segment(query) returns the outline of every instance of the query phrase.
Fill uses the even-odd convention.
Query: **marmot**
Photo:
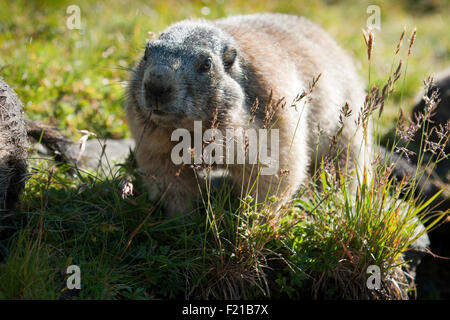
[[[363,148],[367,144],[363,143],[363,132],[355,123],[363,107],[365,96],[364,86],[356,73],[352,60],[323,29],[305,18],[283,14],[255,14],[230,17],[213,21],[205,20],[188,20],[175,23],[162,32],[159,37],[148,42],[144,55],[133,71],[127,90],[126,116],[136,143],[136,157],[138,165],[145,175],[151,200],[158,199],[164,192],[163,205],[170,216],[189,212],[189,204],[199,196],[198,180],[192,170],[173,163],[171,153],[177,142],[171,139],[172,132],[177,128],[185,128],[192,132],[195,120],[202,120],[205,127],[214,122],[219,130],[241,127],[263,129],[268,115],[272,118],[271,129],[278,129],[279,139],[279,171],[271,175],[259,175],[259,182],[251,189],[260,202],[275,194],[280,204],[292,196],[312,173],[315,160],[320,159],[329,153],[332,138],[344,124],[338,141],[341,146],[349,146],[350,154],[358,168],[362,168],[367,152]],[[242,186],[251,186],[258,174],[253,165],[225,164],[233,179]],[[302,99],[302,94],[308,91],[314,78],[316,82],[308,98]],[[341,110],[347,104],[352,113],[345,117],[341,117]]]

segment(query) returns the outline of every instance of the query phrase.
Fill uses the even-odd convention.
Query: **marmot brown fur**
[[[151,199],[156,199],[164,193],[163,205],[170,215],[189,212],[188,205],[199,196],[198,182],[192,169],[180,167],[171,161],[171,152],[177,142],[171,141],[172,132],[177,128],[193,129],[195,120],[202,120],[205,127],[214,122],[219,130],[230,128],[264,128],[268,113],[272,113],[271,128],[279,131],[279,170],[271,175],[261,175],[252,191],[262,201],[268,196],[275,195],[284,200],[289,199],[312,173],[315,161],[330,153],[330,141],[340,128],[340,111],[347,103],[352,112],[350,116],[343,117],[344,127],[338,144],[342,146],[349,146],[350,158],[361,169],[367,153],[362,147],[370,145],[370,135],[364,144],[362,129],[358,129],[355,122],[362,109],[365,95],[363,85],[358,77],[351,59],[324,30],[305,18],[281,14],[257,14],[231,17],[214,21],[200,20],[189,20],[176,23],[162,32],[158,39],[149,41],[144,55],[133,72],[127,91],[126,116],[137,145],[136,156],[138,164],[145,175]],[[252,184],[258,173],[252,165],[224,164],[233,178],[240,186]],[[294,103],[301,92],[307,92],[312,81],[321,75],[310,95]],[[259,107],[252,111],[256,100]],[[319,137],[318,128],[322,131]]]

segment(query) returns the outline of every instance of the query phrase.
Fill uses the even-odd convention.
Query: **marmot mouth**
[[[164,111],[158,110],[156,110],[156,109],[151,112],[154,114],[160,116],[168,115],[168,113]]]

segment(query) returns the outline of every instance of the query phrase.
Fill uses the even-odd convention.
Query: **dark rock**
[[[450,223],[444,223],[428,232],[429,244],[422,241],[416,242],[405,255],[405,259],[411,259],[410,265],[415,268],[418,299],[450,299],[450,254]],[[433,214],[450,210],[449,186],[450,182],[450,159],[444,159],[438,163],[428,177],[424,176],[419,179],[417,188],[424,200],[428,200],[440,190],[447,188],[431,205],[434,209]],[[422,93],[421,97],[413,109],[412,118],[420,113],[425,113],[426,104],[423,98],[424,94],[429,98],[434,90],[438,89],[440,101],[431,116],[431,125],[437,128],[450,129],[450,68],[435,77],[435,83],[428,92]],[[412,176],[416,173],[417,155],[420,151],[420,142],[422,138],[422,132],[420,128],[413,137],[414,141],[407,148],[417,153],[409,159],[399,158],[397,154],[393,156],[397,164],[393,171],[393,175],[400,179],[405,176]],[[437,156],[428,150],[424,155],[423,163],[432,162]],[[434,143],[439,143],[439,136],[433,131],[428,140]],[[447,140],[444,150],[445,154],[450,155],[450,144]],[[426,254],[420,253],[424,247],[428,247],[432,254]]]
[[[13,213],[26,180],[27,176],[27,165],[26,161],[28,144],[23,113],[23,105],[13,90],[0,77],[0,241],[9,236],[14,228],[14,224]],[[0,261],[7,254],[3,245],[0,244]]]
[[[31,121],[27,119],[26,122],[27,129],[27,133],[29,137],[45,146],[49,154],[55,155],[57,161],[73,161],[76,159],[77,155],[75,143],[66,137],[62,134],[55,128],[35,121]]]
[[[439,298],[450,299],[450,260],[442,257],[450,257],[450,224],[446,223],[439,226],[426,233],[412,244],[404,256],[404,260],[410,260],[405,270],[416,281],[418,297],[422,299]],[[450,181],[450,159],[444,159],[437,164],[432,171],[422,175],[417,181],[417,187],[414,193],[424,201],[428,200],[445,187],[448,188],[436,198],[431,205],[434,214],[450,209],[449,185]],[[450,68],[435,77],[434,85],[426,92],[422,92],[411,114],[412,120],[417,115],[426,113],[424,96],[430,97],[433,91],[438,90],[440,101],[431,114],[430,127],[449,129],[450,107]],[[421,152],[422,128],[415,133],[412,142],[406,147],[415,153],[407,158],[395,153],[391,154],[381,147],[381,154],[389,159],[389,163],[395,163],[392,174],[399,181],[406,177],[414,177],[418,171],[418,156]],[[424,155],[423,164],[434,162],[436,155],[428,150]],[[440,138],[435,131],[427,138],[433,143],[438,143]],[[444,150],[445,154],[450,154],[450,145],[447,140]],[[425,222],[426,227],[429,222]],[[432,252],[432,254],[425,253]]]
[[[408,262],[406,270],[407,273],[410,278],[410,280],[415,281],[416,277],[417,270],[428,249],[430,245],[430,240],[428,234],[424,232],[425,228],[422,224],[419,224],[415,231],[414,238],[418,235],[423,232],[423,234],[419,237],[412,243],[404,254],[404,260]]]
[[[437,127],[441,126],[445,128],[446,124],[450,119],[450,68],[435,76],[434,84],[428,91],[421,96],[419,101],[413,109],[412,113],[414,114],[425,113],[425,102],[423,96],[430,97],[433,91],[438,90],[439,96],[440,101],[431,118],[433,126]],[[429,139],[437,144],[439,142],[439,138],[436,133],[433,133]],[[416,143],[420,142],[421,136],[421,132],[420,130],[415,134],[414,140]],[[450,143],[447,142],[445,149],[446,154],[450,153]],[[448,170],[448,163],[446,167]]]
[[[423,96],[430,97],[433,91],[437,90],[439,95],[438,98],[440,101],[437,105],[436,109],[432,111],[430,129],[435,126],[435,129],[450,130],[450,69],[447,69],[435,77],[434,85],[426,92],[423,93],[420,99],[413,109],[412,113],[413,115],[426,114],[426,104]],[[450,183],[450,159],[447,159],[438,163],[434,169],[435,177],[434,175],[435,182],[441,185],[440,189],[445,185]],[[415,133],[413,147],[417,154],[419,154],[420,142],[422,138],[422,130],[420,129]],[[436,144],[440,143],[444,143],[434,129],[428,139],[431,142]],[[424,162],[432,161],[437,157],[432,151],[426,151]],[[450,141],[447,141],[443,150],[446,155],[450,155]],[[450,208],[448,201],[446,208]]]
[[[26,171],[26,159],[27,155],[26,150],[28,144],[27,139],[23,111],[23,105],[13,90],[0,77],[0,210],[13,209],[24,186]]]

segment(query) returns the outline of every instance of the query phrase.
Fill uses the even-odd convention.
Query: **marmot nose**
[[[162,104],[166,103],[171,100],[171,97],[173,90],[172,86],[158,79],[152,79],[145,82],[144,86],[146,98],[151,105],[155,105],[158,107]]]

